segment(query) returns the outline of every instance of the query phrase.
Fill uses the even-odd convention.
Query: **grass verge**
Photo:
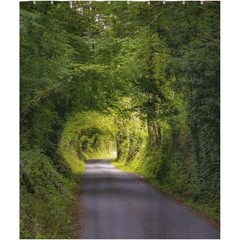
[[[71,231],[72,235],[72,239],[78,239],[82,236],[80,236],[80,232],[83,226],[81,219],[83,216],[82,205],[80,204],[81,198],[82,200],[83,194],[82,187],[84,180],[82,176],[78,175],[78,185],[77,190],[75,194],[75,200],[74,205],[72,209],[71,215],[72,223],[72,227]]]
[[[110,161],[112,165],[120,170],[127,172],[136,173],[144,176],[144,178],[139,180],[142,182],[153,188],[162,194],[166,195],[172,199],[174,201],[180,204],[186,208],[191,209],[196,216],[202,217],[209,222],[210,225],[219,230],[220,230],[220,220],[215,217],[211,215],[211,210],[209,206],[205,204],[206,205],[199,205],[191,200],[190,200],[185,197],[180,196],[179,194],[175,194],[168,190],[166,187],[162,186],[160,182],[156,179],[154,175],[150,175],[145,172],[144,169],[138,168],[133,167],[131,164],[127,164],[124,162],[118,162],[116,158]]]

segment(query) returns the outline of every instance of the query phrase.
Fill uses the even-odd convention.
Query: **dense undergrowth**
[[[84,161],[90,158],[113,157],[113,152],[115,149],[115,143],[112,143],[111,121],[106,117],[101,116],[96,113],[90,113],[78,114],[67,123],[62,135],[61,141],[54,157],[50,159],[41,149],[21,150],[20,155],[20,238],[73,238],[72,227],[73,227],[71,214],[74,204],[74,200],[75,194],[78,188],[78,176],[83,174],[85,165]],[[104,135],[97,135],[97,133],[104,133]],[[99,121],[95,122],[96,118]]]
[[[140,126],[133,127],[131,124],[128,124],[129,129],[133,129],[137,127],[141,133],[141,136],[131,135],[131,130],[127,137],[123,138],[118,150],[120,154],[117,159],[111,161],[112,165],[124,171],[138,173],[145,176],[145,180],[155,185],[158,189],[183,202],[188,205],[197,209],[218,221],[220,220],[220,196],[219,191],[214,191],[210,188],[202,190],[201,182],[199,178],[199,172],[193,147],[189,143],[191,135],[185,125],[185,132],[183,129],[179,132],[178,139],[173,139],[170,129],[162,129],[162,139],[160,145],[155,145],[150,142],[146,132],[146,128],[140,129]],[[175,146],[176,140],[179,145]],[[121,152],[125,152],[127,154],[121,154]],[[214,179],[213,181],[218,181],[218,179]]]
[[[114,166],[124,171],[140,173],[145,176],[146,181],[150,182],[162,191],[176,198],[208,215],[211,218],[220,221],[220,189],[219,172],[208,176],[208,178],[204,178],[203,172],[207,161],[205,159],[199,163],[196,158],[196,154],[193,142],[193,136],[187,122],[188,110],[186,107],[187,102],[182,99],[180,95],[173,97],[168,93],[168,95],[174,107],[171,114],[166,117],[162,116],[153,120],[150,125],[146,115],[133,111],[130,117],[126,118],[119,118],[116,123],[117,147],[118,154],[117,159],[111,161]],[[217,163],[217,157],[213,160]],[[205,172],[210,170],[206,167]],[[130,100],[129,105],[133,102]]]
[[[76,177],[72,172],[64,160],[56,168],[50,158],[48,157],[39,150],[22,151],[20,157],[21,158],[20,167],[20,182],[21,186],[20,191],[20,238],[65,238],[71,234],[69,226],[71,225],[71,219],[69,210],[74,205],[74,192],[78,189],[75,181]]]

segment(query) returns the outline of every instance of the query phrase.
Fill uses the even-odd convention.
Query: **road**
[[[83,188],[84,195],[80,203],[82,205],[84,218],[80,219],[85,226],[78,232],[80,238],[87,239],[181,239],[219,239],[220,235],[219,231],[210,226],[206,220],[197,216],[189,209],[187,209],[143,183],[133,174],[126,173],[115,168],[109,164],[109,160],[105,159],[94,159],[86,161]]]

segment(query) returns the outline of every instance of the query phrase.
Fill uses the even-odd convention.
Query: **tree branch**
[[[25,107],[21,112],[22,115],[25,111],[30,109],[36,105],[44,96],[52,90],[53,90],[61,86],[61,83],[64,81],[61,81],[59,85],[54,87],[53,86],[49,87],[49,89],[45,91],[42,95],[35,99],[33,101],[30,105],[29,108],[27,104]]]
[[[149,6],[139,13],[136,14],[128,18],[124,19],[120,21],[121,23],[126,21],[132,18],[141,14],[147,10],[147,9],[150,10],[154,7],[158,6],[161,2],[156,3],[155,5],[151,5]],[[149,8],[151,9],[148,9]]]
[[[179,59],[175,58],[172,56],[171,56],[174,60],[183,61],[188,61],[197,60],[203,58],[201,59],[205,59],[209,60],[214,61],[214,60],[204,57],[196,57],[189,59]]]
[[[219,9],[218,9],[214,11],[210,14],[210,16],[217,11],[219,11]]]
[[[220,6],[220,4],[217,4],[213,2],[204,1],[204,3],[209,4],[216,5]]]
[[[216,42],[217,46],[220,47],[220,46],[216,40],[217,39],[215,39],[211,36],[202,30],[202,29],[198,21],[196,15],[195,17],[195,13],[194,15],[196,20],[201,32],[204,34],[209,37],[209,39],[215,42]]]
[[[217,46],[220,47],[217,41],[211,36],[203,31],[200,26],[196,17],[194,13],[194,16],[198,26],[199,26],[201,32],[207,36],[209,37],[205,37],[198,34],[193,31],[193,27],[191,23],[187,17],[186,15],[186,18],[188,22],[191,27],[191,30],[190,31],[196,36],[200,38],[201,38],[213,41],[213,42],[217,43]]]
[[[148,27],[162,14],[166,11],[172,8],[177,2],[173,4],[167,9],[166,9],[162,12],[157,15],[147,26],[139,30],[135,30],[129,33],[129,35],[130,35],[135,32],[143,31],[144,30]],[[118,38],[120,39],[126,34],[128,33],[126,32],[121,36]]]

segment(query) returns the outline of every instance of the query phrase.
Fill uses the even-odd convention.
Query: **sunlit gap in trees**
[[[98,175],[111,174],[117,174],[121,175],[123,174],[122,171],[119,170],[112,166],[113,165],[107,164],[110,161],[105,159],[106,163],[100,164],[101,163],[89,164],[87,163],[85,166],[85,170],[87,174],[94,174]],[[100,160],[103,161],[105,160]]]

